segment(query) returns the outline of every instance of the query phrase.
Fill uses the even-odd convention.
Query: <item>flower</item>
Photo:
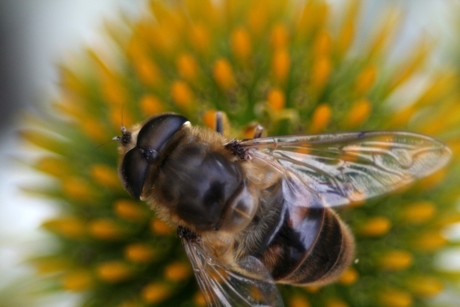
[[[269,135],[325,132],[342,130],[401,129],[430,134],[444,140],[455,152],[450,168],[438,172],[401,192],[338,211],[356,235],[357,248],[356,261],[336,283],[322,288],[279,286],[287,306],[425,306],[452,281],[434,265],[433,256],[452,243],[443,236],[443,228],[460,221],[460,214],[454,209],[458,195],[455,174],[459,167],[458,129],[460,121],[458,71],[448,68],[427,74],[422,68],[433,47],[423,40],[395,64],[385,62],[391,46],[391,38],[398,30],[394,15],[355,51],[360,2],[352,0],[338,16],[333,15],[328,2],[313,0],[302,3],[292,0],[274,1],[236,1],[185,0],[170,2],[151,1],[148,12],[137,20],[108,25],[107,31],[116,47],[114,60],[105,59],[101,50],[91,49],[76,63],[61,66],[61,98],[52,105],[57,116],[34,116],[31,129],[22,130],[23,139],[45,150],[30,166],[54,179],[54,184],[25,188],[57,202],[61,214],[43,223],[44,228],[55,235],[59,247],[33,260],[39,272],[60,290],[82,292],[85,306],[200,306],[204,304],[182,247],[174,232],[141,202],[134,201],[123,189],[117,177],[117,153],[113,145],[98,146],[118,134],[121,125],[130,125],[159,112],[171,111],[183,114],[194,124],[211,127],[216,109],[225,113],[225,133],[233,137],[245,138],[255,122],[262,123]],[[400,106],[392,104],[410,83],[422,74],[428,80],[417,97]]]

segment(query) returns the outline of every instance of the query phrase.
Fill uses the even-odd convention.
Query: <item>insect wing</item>
[[[263,138],[241,141],[239,145],[246,150],[252,159],[256,159],[259,165],[262,160],[268,169],[277,169],[283,176],[283,192],[288,201],[292,198],[293,203],[298,203],[301,198],[305,206],[310,207],[338,206],[360,201],[395,190],[417,179],[428,175],[439,169],[447,163],[451,155],[450,150],[443,144],[436,140],[426,136],[409,132],[375,131],[373,132],[355,132],[313,135]],[[266,171],[273,174],[273,170]]]
[[[263,307],[267,306],[280,307],[284,306],[280,294],[270,274],[260,261],[253,257],[249,257],[244,261],[238,264],[241,268],[258,278],[252,278],[232,270],[216,258],[207,253],[205,249],[199,241],[192,240],[182,237],[182,243],[193,268],[197,281],[208,306],[216,307],[251,306]]]

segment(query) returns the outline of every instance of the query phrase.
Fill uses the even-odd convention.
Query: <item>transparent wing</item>
[[[338,206],[360,201],[395,190],[417,179],[428,175],[439,169],[447,163],[452,153],[445,145],[434,139],[423,135],[407,132],[376,131],[372,132],[353,132],[300,136],[276,137],[261,138],[241,141],[239,144],[254,162],[270,169],[266,173],[273,173],[274,168],[283,175],[283,192],[287,198],[292,197],[294,202],[298,204],[300,199],[308,207]]]
[[[270,274],[263,264],[257,259],[253,257],[249,257],[237,265],[242,269],[255,277],[248,277],[228,267],[216,258],[209,254],[199,240],[191,240],[185,237],[181,237],[184,248],[191,263],[200,288],[206,301],[208,306],[217,307],[227,307],[240,306],[244,307],[255,306],[261,307],[268,306],[273,307],[284,306],[281,297],[275,284]]]

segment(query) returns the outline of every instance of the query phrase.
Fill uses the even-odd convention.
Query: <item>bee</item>
[[[217,115],[216,130],[192,126],[186,118],[178,114],[166,113],[152,117],[130,129],[121,128],[122,135],[117,137],[120,157],[119,174],[124,187],[133,197],[147,202],[160,218],[176,228],[207,304],[211,306],[284,306],[275,283],[298,285],[322,285],[335,281],[354,258],[354,239],[349,229],[332,209],[393,191],[443,167],[450,160],[451,152],[447,147],[435,139],[415,133],[396,131],[345,132],[327,134],[269,137],[261,137],[261,130],[257,129],[253,139],[231,140],[222,135],[222,117]]]

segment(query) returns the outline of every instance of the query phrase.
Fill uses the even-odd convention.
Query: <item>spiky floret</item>
[[[184,0],[171,2],[150,1],[149,12],[137,20],[107,25],[107,32],[115,47],[116,60],[109,63],[98,50],[89,49],[79,62],[61,66],[61,97],[54,105],[57,117],[35,117],[32,128],[21,133],[25,140],[46,150],[41,157],[30,165],[55,179],[55,184],[29,188],[57,202],[61,213],[42,225],[55,235],[60,247],[35,260],[38,271],[56,283],[59,289],[84,293],[84,306],[200,306],[204,304],[176,233],[162,222],[142,203],[132,200],[122,188],[117,177],[117,154],[113,144],[95,148],[119,133],[119,127],[141,121],[155,113],[171,111],[183,114],[195,124],[213,127],[215,110],[224,112],[224,130],[230,137],[247,138],[252,136],[254,123],[261,123],[270,135],[309,133],[343,130],[398,129],[422,132],[441,138],[453,149],[455,157],[450,167],[421,181],[402,194],[398,193],[340,212],[356,234],[357,260],[335,284],[321,288],[280,287],[287,306],[426,306],[431,303],[425,299],[435,296],[448,287],[450,279],[434,265],[433,256],[451,244],[442,234],[444,228],[460,220],[454,204],[458,196],[459,147],[458,71],[440,70],[430,74],[418,97],[399,105],[393,103],[411,80],[423,73],[424,62],[430,53],[430,45],[423,41],[394,64],[386,64],[392,37],[398,30],[395,18],[376,28],[371,38],[359,44],[357,36],[360,1],[350,1],[338,15],[331,14],[330,4],[321,0],[299,1]]]

